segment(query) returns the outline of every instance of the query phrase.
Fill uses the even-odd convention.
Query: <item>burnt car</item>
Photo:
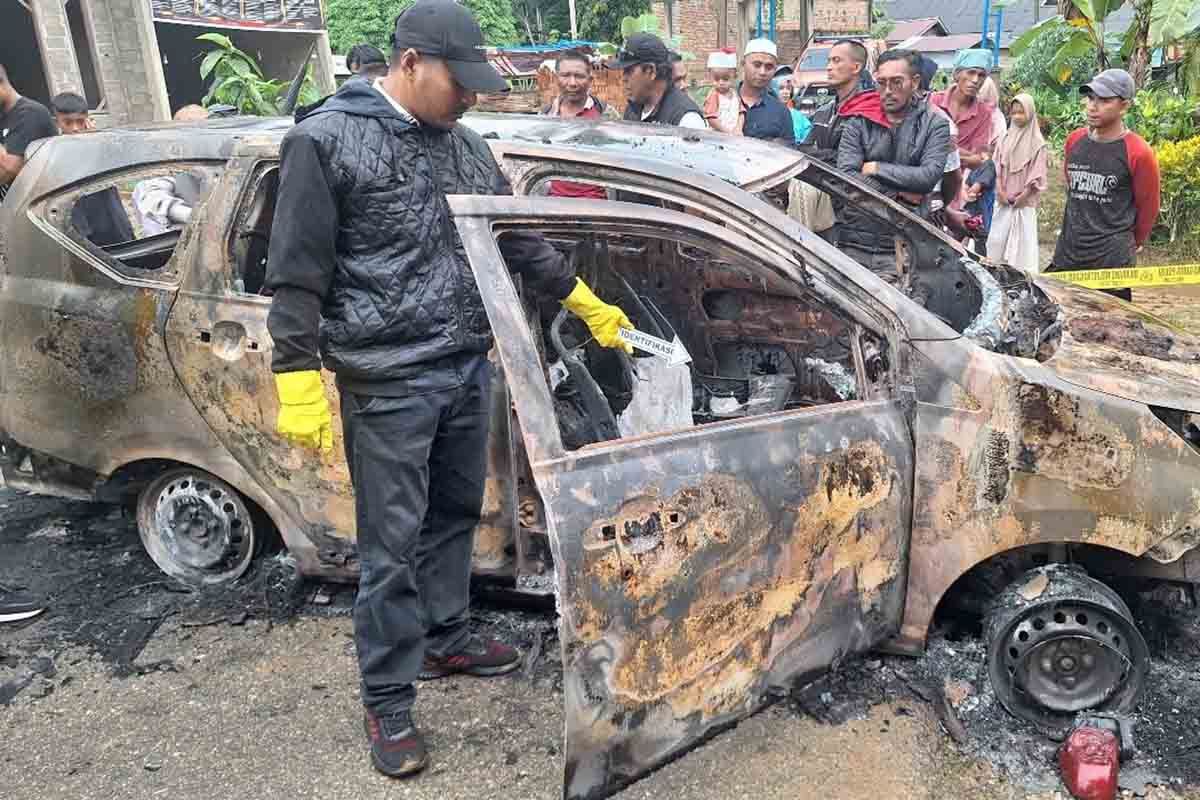
[[[918,654],[940,605],[971,604],[987,624],[990,677],[1007,708],[1045,727],[1062,726],[1079,708],[1126,709],[1136,703],[1148,670],[1147,646],[1111,582],[1132,578],[1193,584],[1200,580],[1200,428],[1200,341],[1110,296],[980,262],[938,231],[858,182],[798,153],[753,140],[659,127],[482,115],[465,120],[488,139],[517,196],[452,196],[457,229],[496,333],[497,376],[484,518],[476,537],[475,572],[523,591],[556,596],[565,676],[565,797],[602,797],[771,701],[774,692],[871,647]],[[292,447],[278,437],[263,279],[286,121],[221,120],[199,125],[109,131],[50,140],[35,151],[0,211],[5,247],[0,297],[0,469],[8,485],[38,492],[136,503],[139,533],[151,557],[172,577],[197,586],[238,580],[268,538],[277,535],[306,575],[352,581],[357,571],[352,495],[340,445],[327,457]],[[569,315],[526,294],[504,265],[497,241],[515,231],[539,231],[564,253],[601,296],[622,305],[641,331],[673,347],[630,359],[594,347]],[[895,234],[897,285],[892,287],[789,218],[773,201],[790,180],[805,180],[871,213]],[[126,205],[142,180],[182,176],[206,189],[187,225],[154,233],[134,219],[135,240],[98,247],[73,222],[81,198],[114,190]],[[592,182],[610,188],[613,201],[543,197],[552,179]]]

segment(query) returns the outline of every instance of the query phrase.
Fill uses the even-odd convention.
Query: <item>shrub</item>
[[[1167,229],[1171,243],[1179,238],[1200,235],[1200,227],[1197,223],[1200,218],[1200,135],[1180,141],[1167,140],[1158,145],[1156,152],[1162,178],[1160,224]]]
[[[1195,119],[1196,105],[1171,88],[1161,85],[1139,91],[1125,123],[1153,146],[1166,141],[1182,141],[1200,133]],[[1041,128],[1051,148],[1060,152],[1069,133],[1086,124],[1082,100],[1075,91],[1065,97],[1049,87],[1034,87],[1031,92],[1036,104]],[[1005,89],[1015,94],[1019,87],[1014,85]]]
[[[1098,59],[1094,50],[1082,56],[1065,59],[1061,66],[1070,72],[1066,83],[1060,83],[1059,76],[1054,72],[1055,56],[1071,36],[1071,26],[1063,24],[1049,26],[1032,41],[1016,60],[1008,78],[1028,89],[1044,88],[1062,96],[1073,96],[1076,89],[1098,71]]]
[[[1158,86],[1138,92],[1135,102],[1126,118],[1127,127],[1137,132],[1151,145],[1172,141],[1179,142],[1199,134],[1194,116],[1196,104],[1169,87]]]

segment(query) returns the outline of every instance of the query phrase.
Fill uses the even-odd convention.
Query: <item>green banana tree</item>
[[[1066,31],[1067,35],[1052,58],[1050,72],[1063,84],[1072,78],[1071,61],[1094,52],[1102,70],[1122,62],[1127,63],[1137,85],[1141,87],[1148,79],[1150,54],[1158,48],[1168,46],[1186,37],[1200,25],[1200,8],[1194,0],[1130,0],[1134,9],[1134,21],[1125,32],[1112,31],[1107,19],[1125,4],[1126,0],[1063,0],[1060,4],[1060,14],[1040,22],[1014,41],[1010,48],[1012,56],[1019,56],[1039,36],[1050,30]]]

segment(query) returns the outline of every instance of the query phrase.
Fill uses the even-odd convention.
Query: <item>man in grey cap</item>
[[[497,676],[517,668],[521,655],[511,646],[470,631],[468,605],[473,533],[480,516],[485,480],[492,369],[487,354],[493,342],[487,314],[446,201],[449,194],[510,194],[512,190],[482,137],[457,122],[483,92],[504,91],[506,84],[486,60],[481,29],[465,7],[451,0],[419,0],[397,18],[388,76],[347,81],[334,95],[303,111],[282,142],[279,189],[268,258],[266,288],[274,297],[268,320],[279,406],[276,430],[290,441],[328,454],[333,448],[333,423],[320,370],[323,365],[335,374],[340,394],[343,443],[355,496],[357,540],[361,574],[354,612],[354,628],[371,759],[376,769],[393,778],[413,774],[427,765],[426,743],[411,718],[416,682],[456,675]],[[565,258],[538,235],[510,231],[497,243],[504,258],[539,294],[548,295],[583,319],[600,345],[622,346],[617,328],[632,326],[620,309],[602,302],[574,275]]]
[[[1067,201],[1062,225],[1052,262],[1046,272],[1133,266],[1137,255],[1148,239],[1160,210],[1160,173],[1155,153],[1142,138],[1125,127],[1124,116],[1131,106],[1135,95],[1133,78],[1125,70],[1111,69],[1102,72],[1079,90],[1085,99],[1087,126],[1070,133],[1066,143]],[[1117,289],[1109,292],[1128,301],[1132,298],[1131,289]]]

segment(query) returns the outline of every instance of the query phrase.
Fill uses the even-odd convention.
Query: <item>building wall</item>
[[[801,53],[811,32],[847,33],[867,31],[870,26],[871,0],[783,0],[781,17],[777,18],[776,37],[782,63],[790,63]],[[682,36],[682,49],[696,56],[688,64],[690,78],[697,83],[704,80],[707,55],[718,48],[718,34],[721,24],[718,0],[674,0],[670,34]],[[738,0],[727,0],[728,8],[724,24],[728,46],[738,46]],[[747,31],[757,23],[757,3],[753,0],[741,4],[742,13],[746,15],[743,26]],[[659,20],[661,30],[667,30],[668,13],[665,0],[654,0],[652,10]],[[764,28],[768,22],[764,9]]]
[[[33,17],[38,47],[42,57],[46,79],[51,97],[61,92],[69,91],[82,94],[82,83],[79,78],[79,71],[64,4],[58,0],[32,0],[30,7]]]
[[[814,6],[813,17],[814,32],[825,33],[856,33],[869,31],[871,24],[871,0],[817,0]]]

